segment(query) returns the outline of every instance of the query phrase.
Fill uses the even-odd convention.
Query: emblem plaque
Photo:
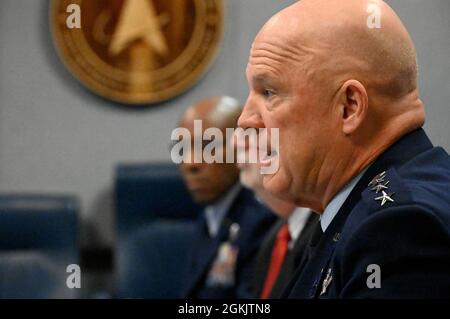
[[[222,34],[223,14],[222,0],[50,0],[50,26],[55,46],[65,65],[82,84],[94,92],[108,99],[127,104],[148,104],[160,102],[179,95],[191,87],[206,71],[216,54]],[[71,5],[78,5],[81,13],[81,28],[67,28],[66,21],[69,15],[67,8]]]

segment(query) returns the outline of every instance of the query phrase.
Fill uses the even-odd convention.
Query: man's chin
[[[199,205],[200,206],[206,206],[210,205],[213,201],[209,199],[199,198],[194,198],[195,203]]]
[[[191,192],[191,195],[193,199],[198,205],[202,206],[206,206],[214,201],[214,197],[209,194],[206,194],[198,192]]]
[[[266,190],[276,197],[287,200],[288,194],[287,190],[288,190],[285,180],[278,176],[279,174],[276,173],[274,174],[263,175],[263,186],[265,190]]]

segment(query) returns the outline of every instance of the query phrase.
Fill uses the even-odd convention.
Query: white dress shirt
[[[288,228],[291,239],[289,243],[289,249],[292,249],[294,246],[296,241],[300,235],[305,226],[308,219],[313,212],[308,208],[300,207],[296,207],[290,217],[287,219]]]

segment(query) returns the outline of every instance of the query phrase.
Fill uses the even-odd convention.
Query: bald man
[[[189,271],[184,291],[184,297],[206,299],[253,298],[253,263],[259,245],[263,237],[274,221],[274,217],[270,211],[256,200],[252,192],[241,187],[238,180],[239,176],[239,171],[235,163],[207,163],[202,157],[203,151],[211,141],[201,139],[203,134],[208,128],[218,128],[225,137],[227,128],[235,128],[242,108],[236,100],[230,97],[216,97],[203,100],[188,108],[178,126],[187,129],[192,137],[192,154],[184,154],[185,160],[179,165],[185,182],[194,200],[205,207],[198,220],[196,235],[192,242],[193,248],[189,265]],[[224,162],[232,145],[224,140],[222,145]],[[195,130],[195,123],[198,119],[202,121],[202,131]],[[195,139],[203,145],[202,150],[195,150]]]
[[[279,161],[279,169],[275,174],[264,176],[263,184],[266,189],[281,198],[295,202],[297,206],[308,207],[320,214],[320,220],[310,243],[307,257],[284,293],[285,298],[450,298],[450,158],[442,148],[433,147],[422,127],[425,119],[424,106],[419,96],[415,47],[407,31],[394,11],[383,1],[353,0],[302,0],[278,13],[267,22],[255,39],[251,49],[247,70],[250,92],[239,122],[240,127],[279,128],[280,153],[273,152],[269,161]],[[379,14],[379,26],[373,23],[373,14]]]

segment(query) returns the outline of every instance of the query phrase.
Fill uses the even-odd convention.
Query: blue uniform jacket
[[[211,238],[208,233],[205,217],[202,213],[197,223],[196,232],[193,241],[193,247],[188,266],[187,282],[184,287],[184,297],[191,298],[214,299],[241,298],[254,298],[253,291],[254,260],[259,247],[265,235],[272,225],[276,218],[270,210],[257,201],[253,193],[247,189],[243,188],[233,202],[221,226],[218,234],[215,238]],[[217,256],[219,248],[223,243],[229,241],[230,226],[235,223],[240,227],[238,236],[233,244],[238,250],[235,268],[235,279],[233,284],[216,285],[212,286],[207,284],[206,279]]]
[[[309,254],[284,293],[284,297],[295,298],[450,298],[450,156],[441,148],[433,146],[421,128],[405,136],[392,146],[371,165],[357,184],[323,235],[317,240],[310,241]]]

